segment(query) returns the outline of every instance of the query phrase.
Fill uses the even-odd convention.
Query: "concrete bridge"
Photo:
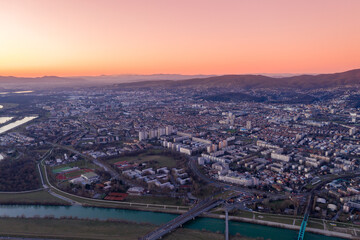
[[[192,208],[187,212],[179,216],[167,223],[161,226],[152,232],[148,234],[141,238],[139,239],[142,240],[153,240],[158,239],[169,233],[190,220],[191,220],[203,213],[225,202],[223,201],[225,200],[221,200],[209,198],[199,203]]]

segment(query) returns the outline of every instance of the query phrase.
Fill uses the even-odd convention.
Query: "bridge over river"
[[[225,202],[223,201],[225,200],[214,199],[210,198],[203,201],[202,201],[196,205],[187,212],[179,216],[167,223],[161,226],[152,232],[151,232],[139,239],[142,240],[153,240],[158,239],[169,233],[178,227],[181,226],[188,221],[193,219],[203,213]]]
[[[307,224],[311,208],[311,207],[313,200],[313,192],[315,191],[312,191],[309,197],[305,213],[301,226],[299,231],[298,240],[303,240],[304,238],[305,231]]]

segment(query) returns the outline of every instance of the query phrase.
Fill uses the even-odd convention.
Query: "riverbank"
[[[112,218],[119,222],[124,221],[140,224],[149,224],[155,227],[164,224],[175,218],[177,215],[173,214],[148,211],[141,211],[120,209],[91,207],[71,206],[67,206],[15,205],[0,205],[0,210],[1,216],[8,218],[41,218],[45,219],[51,217],[51,219],[81,219],[98,220],[105,222]],[[298,231],[276,227],[272,227],[264,225],[235,221],[229,221],[229,234],[236,237],[240,234],[249,238],[254,238],[278,240],[292,240],[297,237]],[[214,233],[223,233],[225,228],[225,223],[223,219],[206,217],[199,217],[194,220],[190,221],[182,226],[186,229],[191,229],[199,231],[205,230]],[[306,232],[305,239],[318,240],[342,240],[345,238],[330,237]]]
[[[301,223],[301,217],[286,216],[280,215],[273,215],[262,213],[248,212],[244,212],[239,216],[230,215],[230,220],[241,222],[257,224],[298,231]],[[78,198],[75,200],[82,200],[82,207],[94,207],[108,209],[127,209],[140,211],[179,214],[186,212],[186,210],[178,209],[173,206],[161,205],[143,204],[127,202],[127,203],[103,201],[104,200],[98,202],[91,199],[87,201],[83,199]],[[40,192],[16,194],[0,194],[0,204],[13,205],[19,205],[23,204],[30,205],[42,205],[46,206],[53,205],[61,205],[65,206],[70,204],[53,196],[46,191],[38,191]],[[352,230],[348,228],[332,228],[327,221],[325,221],[328,227],[321,229],[315,227],[310,220],[307,230],[307,232],[349,239],[355,239],[358,230],[360,234],[360,229]],[[217,213],[210,213],[201,215],[201,217],[209,217],[219,219],[223,219],[224,217],[223,213],[217,211]],[[312,221],[323,221],[321,220],[313,219]],[[321,227],[322,225],[317,226]]]
[[[248,218],[243,217],[229,216],[229,220],[234,221],[244,222],[248,223],[257,224],[261,225],[274,227],[287,229],[299,231],[300,230],[300,226],[274,222]],[[315,228],[307,227],[305,232],[309,232],[322,235],[333,237],[344,238],[346,239],[359,240],[360,238],[347,233],[331,231],[327,230],[323,230]],[[204,215],[204,217],[209,217],[225,219],[225,215],[213,214],[209,213]]]
[[[62,205],[64,206],[69,205],[67,202],[53,196],[46,191],[44,190],[38,190],[40,191],[20,192],[11,192],[13,193],[5,192],[0,192],[0,204],[13,205],[23,205],[21,204],[28,205]]]
[[[50,238],[73,239],[102,239],[106,240],[115,239],[130,240],[137,239],[155,228],[155,225],[147,224],[142,224],[124,221],[110,220],[105,221],[81,219],[55,219],[50,217],[44,218],[4,218],[0,218],[0,236],[7,237],[33,237]],[[219,240],[225,239],[223,234],[189,229],[180,228],[164,238],[170,240],[186,239],[189,240],[206,240],[210,239]],[[230,240],[255,240],[252,238],[235,236],[231,236]]]

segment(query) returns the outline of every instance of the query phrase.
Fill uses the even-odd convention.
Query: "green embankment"
[[[140,237],[153,230],[155,226],[148,224],[139,224],[127,222],[109,221],[80,220],[74,219],[33,219],[11,218],[0,218],[0,236],[36,237],[47,238],[76,239],[115,239],[130,240],[137,239]],[[165,237],[164,239],[173,240],[177,239],[198,240],[206,240],[210,239],[215,240],[220,240],[224,239],[224,235],[215,233],[180,228]],[[250,240],[250,238],[238,237],[234,237],[229,238],[233,240]]]
[[[68,203],[60,199],[53,196],[44,190],[41,191],[34,192],[28,193],[0,193],[0,204],[51,204],[63,204],[61,205],[68,204]]]

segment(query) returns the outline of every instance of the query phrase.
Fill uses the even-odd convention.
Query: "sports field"
[[[66,172],[56,174],[56,179],[61,180],[70,180],[79,177],[83,174],[89,172],[93,172],[93,170],[91,169],[80,169],[76,170]]]
[[[65,166],[66,167],[55,168],[51,171],[55,174],[56,174],[61,172],[65,170],[71,169],[71,167]]]

